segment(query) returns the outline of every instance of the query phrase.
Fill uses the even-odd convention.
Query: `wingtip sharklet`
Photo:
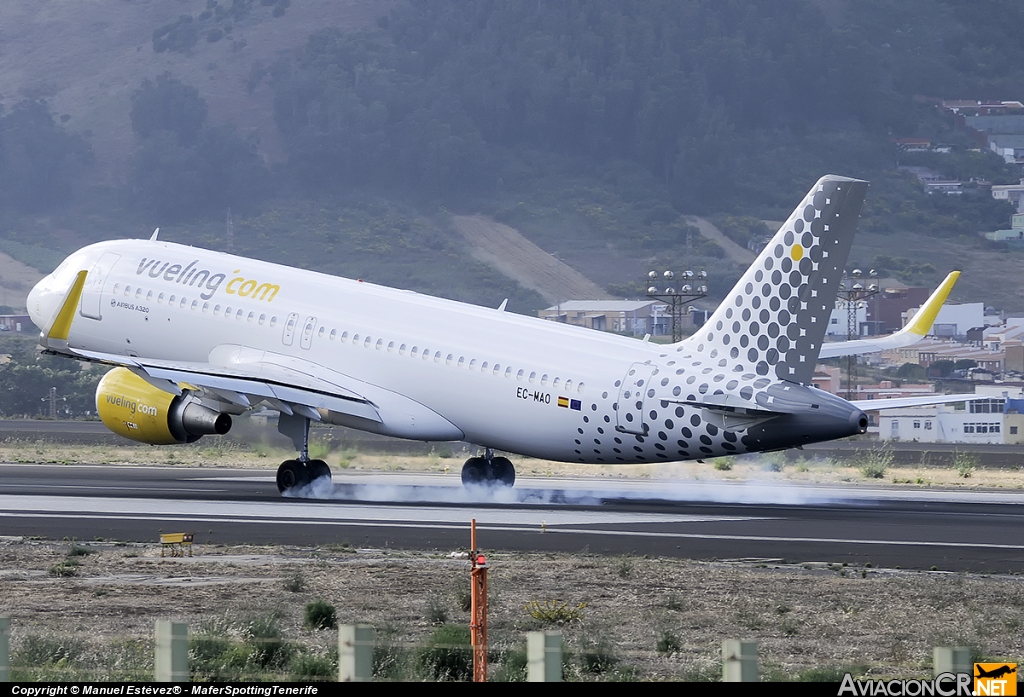
[[[59,310],[55,316],[45,334],[46,342],[52,341],[67,342],[75,312],[82,294],[88,273],[86,270],[81,270],[77,274]]]
[[[906,326],[894,334],[872,339],[862,339],[822,344],[818,359],[878,352],[890,349],[900,348],[914,344],[929,334],[941,308],[949,296],[952,289],[960,275],[961,271],[951,271],[933,292]]]
[[[926,336],[931,330],[935,320],[941,308],[946,301],[961,272],[956,270],[949,273],[915,315],[912,321],[907,328],[908,333],[914,334],[920,337]]]

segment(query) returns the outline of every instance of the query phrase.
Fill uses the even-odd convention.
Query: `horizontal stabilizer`
[[[875,399],[850,401],[850,403],[863,411],[874,411],[941,404],[946,404],[971,401],[990,398],[983,395],[971,394],[932,395],[925,397],[912,397],[885,399]]]
[[[819,358],[824,358],[871,353],[909,346],[919,341],[929,334],[939,311],[946,300],[960,275],[961,271],[952,271],[944,280],[921,307],[910,323],[901,330],[893,334],[876,338],[827,343],[822,345]]]

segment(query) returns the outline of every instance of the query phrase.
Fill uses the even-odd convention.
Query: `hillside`
[[[871,180],[855,257],[862,266],[889,259],[906,282],[931,286],[954,264],[967,270],[958,295],[1024,313],[1019,252],[988,246],[977,233],[1006,226],[1011,208],[986,196],[931,196],[897,164],[927,165],[946,177],[1011,184],[1021,177],[1020,167],[974,147],[970,135],[933,105],[938,98],[1024,99],[1024,50],[1011,28],[1024,19],[1024,5],[1006,0],[975,4],[951,0],[652,0],[638,5],[612,0],[525,3],[514,0],[85,0],[71,4],[7,0],[0,9],[0,250],[42,271],[76,246],[107,237],[147,235],[158,225],[175,241],[225,248],[224,221],[229,208],[236,222],[236,252],[490,305],[510,296],[510,309],[534,312],[552,291],[498,251],[484,252],[468,242],[450,216],[483,216],[526,237],[537,259],[553,256],[597,285],[581,292],[637,296],[650,268],[707,269],[712,296],[722,296],[747,261],[743,225],[714,232],[723,216],[778,221],[818,177],[829,171]],[[907,155],[891,141],[909,136],[949,145],[949,154]]]
[[[153,31],[186,15],[198,17],[208,6],[207,0],[82,0],[72,3],[42,3],[32,0],[5,0],[0,5],[0,94],[6,107],[23,96],[45,98],[71,131],[88,134],[103,176],[113,183],[123,180],[125,164],[136,146],[130,120],[130,94],[145,79],[167,72],[196,88],[209,105],[211,122],[234,125],[242,135],[258,139],[261,153],[271,162],[285,158],[273,119],[272,92],[261,78],[249,89],[248,82],[274,61],[299,49],[311,34],[328,25],[348,30],[372,26],[376,18],[387,14],[395,0],[295,0],[280,17],[273,17],[273,9],[256,1],[242,19],[233,21],[230,36],[211,43],[204,34],[189,52],[154,51]]]

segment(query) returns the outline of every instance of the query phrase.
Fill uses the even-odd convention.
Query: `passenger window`
[[[388,353],[393,352],[394,348],[395,345],[393,341],[389,343],[387,349]]]
[[[270,320],[270,322],[269,326],[272,328],[276,326],[277,318],[276,316],[272,316]]]
[[[410,352],[410,356],[415,358],[418,354],[418,348],[417,346],[413,346]]]
[[[325,330],[326,331],[324,326],[319,327],[318,336],[322,338],[325,334]]]
[[[376,349],[379,350],[381,349],[383,345],[383,341],[382,339],[378,339],[375,346]]]
[[[363,344],[364,348],[368,348],[372,340],[370,336],[366,336]]]
[[[153,291],[149,291],[146,298],[147,302],[148,302],[152,301],[153,295]]]
[[[529,381],[531,384],[535,382],[536,378],[536,372],[531,372],[529,377]]]
[[[458,360],[457,366],[460,368],[464,366],[465,360],[464,356],[460,356]]]
[[[453,361],[453,355],[449,353],[446,357],[446,365],[451,365]]]
[[[406,350],[406,346],[404,343],[400,345],[399,349],[399,353],[400,355],[404,355]]]
[[[205,314],[208,311],[210,304],[209,302],[205,302],[203,305],[202,310]]]
[[[541,378],[541,385],[546,387],[548,379],[548,375],[547,374],[543,374]]]
[[[524,370],[520,369],[517,373],[517,380],[522,380],[524,376]]]
[[[512,370],[511,367],[506,367],[505,374],[505,378],[510,378],[512,374]]]
[[[332,329],[329,336],[329,340],[334,341],[337,337],[337,331],[336,329]]]
[[[434,362],[436,363],[440,362],[441,356],[441,351],[440,353],[439,351],[435,353],[434,358]]]
[[[472,359],[469,364],[469,369],[474,369],[477,363],[477,359]]]
[[[344,331],[341,336],[341,339],[342,343],[347,343],[349,335],[347,331]]]

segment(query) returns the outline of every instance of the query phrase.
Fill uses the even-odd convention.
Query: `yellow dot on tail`
[[[795,261],[799,261],[803,258],[804,251],[802,246],[796,243],[791,249],[791,258]]]

